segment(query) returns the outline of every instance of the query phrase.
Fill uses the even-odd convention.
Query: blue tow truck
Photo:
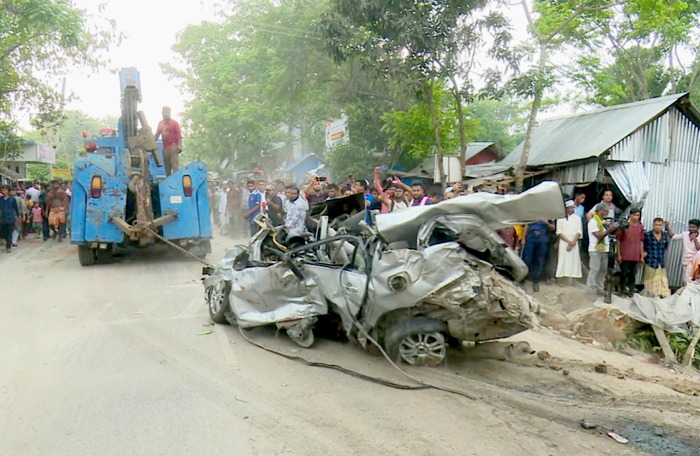
[[[140,76],[135,68],[128,68],[120,70],[121,114],[117,130],[101,130],[101,135],[85,140],[85,152],[75,164],[70,213],[71,221],[71,242],[78,245],[78,258],[83,267],[110,260],[115,247],[148,247],[158,242],[170,243],[201,257],[211,252],[212,232],[207,183],[207,170],[203,163],[191,163],[166,177],[162,145],[156,141],[143,113],[136,108],[141,98]]]

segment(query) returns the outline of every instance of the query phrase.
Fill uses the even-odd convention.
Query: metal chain
[[[215,267],[185,249],[170,241],[166,239],[155,231],[147,227],[143,226],[141,228],[146,231],[153,235],[153,236],[187,256],[197,261],[205,266],[210,267]]]

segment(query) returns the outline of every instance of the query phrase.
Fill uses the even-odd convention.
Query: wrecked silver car
[[[448,345],[469,341],[483,341],[508,337],[530,328],[536,321],[538,309],[537,303],[516,284],[527,276],[527,267],[494,231],[508,225],[562,217],[564,208],[561,191],[557,183],[545,182],[520,195],[506,196],[479,193],[461,197],[430,206],[412,208],[399,213],[375,215],[368,225],[364,210],[348,218],[349,206],[365,205],[361,195],[356,203],[349,197],[329,201],[321,208],[315,207],[309,224],[315,235],[301,236],[271,225],[263,218],[257,219],[263,228],[250,239],[250,245],[233,247],[213,270],[205,270],[205,295],[212,320],[217,323],[230,323],[246,328],[271,324],[283,329],[299,345],[308,347],[314,342],[314,331],[324,320],[329,321],[349,339],[367,348],[369,343],[377,343],[394,359],[417,365],[438,365],[445,359]]]

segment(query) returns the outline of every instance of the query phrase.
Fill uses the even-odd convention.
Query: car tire
[[[226,315],[230,305],[229,296],[231,285],[229,281],[221,280],[214,285],[208,288],[206,295],[209,314],[212,321],[217,324],[225,324],[228,322]]]
[[[85,267],[94,265],[97,261],[97,254],[96,249],[91,248],[86,245],[78,245],[78,255],[80,264]]]
[[[387,353],[394,362],[404,362],[411,365],[420,366],[436,366],[444,362],[446,358],[447,343],[446,338],[447,328],[445,322],[427,317],[416,317],[405,319],[387,329],[384,338],[384,346]]]
[[[304,348],[308,348],[312,346],[315,340],[313,332],[313,329],[309,328],[298,334],[296,334],[288,330],[287,333],[291,340],[300,346]]]

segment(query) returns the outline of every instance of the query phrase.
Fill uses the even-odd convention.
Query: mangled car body
[[[335,315],[347,337],[365,347],[371,342],[378,342],[392,358],[415,364],[437,365],[445,359],[448,344],[464,341],[483,341],[507,337],[528,329],[536,322],[537,304],[516,284],[527,276],[527,267],[494,231],[505,226],[564,216],[564,207],[561,192],[557,183],[545,182],[518,196],[504,196],[478,193],[428,206],[412,208],[399,213],[376,215],[370,225],[366,224],[364,210],[351,217],[339,216],[332,209],[336,202],[330,202],[310,221],[316,236],[299,236],[271,226],[263,218],[258,221],[263,227],[251,240],[249,245],[232,247],[214,270],[205,270],[205,293],[211,317],[217,323],[229,322],[245,328],[273,324],[285,329],[293,340],[304,347],[313,344],[313,329],[318,319]]]

